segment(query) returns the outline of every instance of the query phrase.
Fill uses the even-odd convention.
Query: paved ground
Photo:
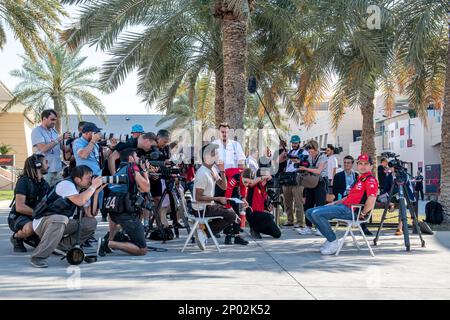
[[[210,244],[204,253],[191,243],[186,252],[180,253],[187,233],[182,231],[181,238],[169,242],[165,245],[152,241],[150,245],[167,248],[169,252],[150,252],[144,257],[132,257],[122,254],[110,255],[92,264],[83,264],[75,268],[53,255],[49,260],[50,267],[46,269],[35,269],[28,264],[30,253],[13,255],[9,241],[10,232],[6,224],[6,209],[0,210],[0,299],[223,299],[446,299],[450,299],[450,232],[440,232],[435,236],[426,236],[427,247],[422,249],[416,236],[412,236],[412,251],[408,253],[404,249],[401,239],[392,235],[393,230],[386,230],[378,246],[374,248],[376,257],[372,258],[365,249],[359,252],[349,244],[339,257],[321,256],[318,250],[324,239],[316,236],[298,236],[294,230],[284,229],[282,238],[277,240],[269,238],[250,242],[249,246],[220,246],[223,250],[220,255]],[[106,231],[106,223],[100,223],[97,235],[101,237]]]

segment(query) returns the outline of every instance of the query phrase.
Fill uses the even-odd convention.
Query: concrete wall
[[[12,154],[16,155],[16,168],[22,168],[25,160],[31,153],[31,143],[30,139],[31,131],[33,125],[25,118],[23,114],[19,113],[2,113],[0,116],[0,143],[11,145],[13,149]]]

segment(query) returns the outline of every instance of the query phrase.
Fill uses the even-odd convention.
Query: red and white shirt
[[[358,204],[363,204],[365,201],[364,196],[369,197],[373,196],[376,197],[378,192],[378,182],[371,172],[368,172],[359,176],[357,181],[350,190],[347,197],[342,203],[350,208],[352,204],[353,205]]]

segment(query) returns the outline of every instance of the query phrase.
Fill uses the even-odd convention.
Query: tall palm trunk
[[[224,94],[223,79],[223,70],[219,70],[214,72],[215,76],[215,124],[217,128],[220,123],[225,121],[224,114]]]
[[[445,86],[445,93],[442,119],[441,140],[441,171],[440,194],[440,201],[442,204],[446,213],[450,215],[450,13],[449,16],[449,42],[447,52],[447,62]],[[450,217],[444,214],[445,222],[450,224]]]
[[[367,153],[376,163],[376,159],[375,155],[376,153],[375,146],[375,138],[374,121],[373,123],[374,117],[374,102],[373,104],[374,96],[374,91],[367,99],[366,103],[361,109],[363,119],[362,138],[361,153]]]
[[[223,66],[224,70],[223,79],[224,112],[226,120],[232,128],[243,128],[243,118],[245,106],[245,92],[246,88],[245,79],[245,71],[247,44],[246,43],[246,21],[237,17],[231,12],[227,12],[223,14],[222,30],[223,38]]]
[[[58,133],[61,133],[61,125],[62,109],[62,105],[59,97],[55,95],[52,96],[52,97],[54,108],[54,109],[58,115],[56,124],[55,128]]]

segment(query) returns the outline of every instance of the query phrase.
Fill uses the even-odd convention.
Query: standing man
[[[327,166],[328,174],[328,182],[329,190],[328,190],[330,194],[333,194],[333,180],[336,173],[336,171],[338,167],[338,161],[335,154],[334,155],[335,150],[334,146],[330,144],[328,144],[326,149],[326,153],[328,158]]]
[[[136,124],[132,126],[131,132],[132,138],[137,138],[143,134],[145,133],[145,132],[142,125],[138,124]]]
[[[303,228],[304,226],[303,190],[304,190],[303,186],[295,184],[297,185],[283,185],[284,205],[286,211],[288,221],[282,225],[288,227],[294,226],[295,228]],[[297,134],[291,137],[291,148],[287,155],[288,158],[286,167],[285,172],[289,173],[293,173],[298,171],[298,164],[296,167],[296,159],[303,155],[308,156],[308,152],[300,148],[300,144],[301,140]],[[296,224],[294,225],[294,209],[296,213]]]
[[[54,129],[58,118],[56,111],[52,109],[47,109],[42,112],[41,117],[41,125],[32,130],[31,137],[33,148],[35,153],[43,154],[48,162],[48,172],[44,175],[44,179],[48,182],[51,187],[62,179],[62,164],[61,153],[62,147],[60,142],[71,137],[69,131],[61,135]]]
[[[419,194],[422,201],[424,200],[423,183],[424,178],[422,175],[420,170],[419,172],[418,170],[417,175],[414,179],[415,185],[415,190],[418,194],[417,197],[417,201],[419,198]]]
[[[386,158],[382,158],[380,162],[382,163],[377,167],[377,171],[378,179],[380,190],[380,194],[382,194],[386,192],[389,192],[389,190],[386,190],[385,192],[384,188],[386,181],[387,174],[389,169],[388,166],[388,161]]]
[[[218,128],[220,135],[220,139],[215,140],[213,143],[219,146],[218,153],[219,162],[223,163],[225,169],[232,168],[239,168],[244,169],[245,163],[246,158],[241,145],[238,141],[230,140],[229,137],[229,127],[228,123],[221,123]]]

